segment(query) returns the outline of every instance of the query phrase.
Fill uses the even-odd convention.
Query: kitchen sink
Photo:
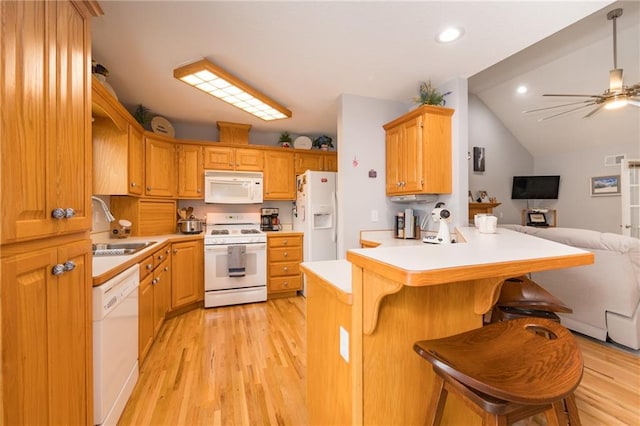
[[[93,256],[106,256],[129,255],[133,254],[156,243],[155,241],[148,241],[146,242],[116,243],[98,243],[92,245]]]

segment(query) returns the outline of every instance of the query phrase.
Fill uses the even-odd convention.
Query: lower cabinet
[[[171,254],[170,245],[166,244],[140,263],[139,312],[139,365],[143,362],[153,342],[163,323],[171,303]]]
[[[171,311],[176,310],[194,303],[204,300],[204,249],[202,237],[196,240],[176,242],[172,244],[172,268]]]
[[[64,242],[56,239],[43,244],[25,246],[25,250],[3,248],[1,263],[1,305],[2,401],[2,416],[0,423],[30,425],[65,424],[70,425],[93,424],[92,399],[92,312],[91,241],[83,235],[81,240]]]
[[[267,285],[269,298],[295,296],[298,290],[302,290],[302,275],[299,266],[303,259],[303,237],[302,233],[278,233],[277,235],[273,234],[267,234]]]

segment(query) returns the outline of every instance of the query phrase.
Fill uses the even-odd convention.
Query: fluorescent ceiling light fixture
[[[526,86],[524,85],[519,85],[516,90],[518,94],[523,94],[527,93],[528,90]]]
[[[464,33],[463,29],[454,27],[449,27],[444,30],[437,35],[436,39],[438,42],[445,43],[452,42],[460,38]]]
[[[174,70],[174,77],[184,82],[232,105],[266,121],[288,118],[292,116],[292,112],[272,99],[205,59],[181,67]]]

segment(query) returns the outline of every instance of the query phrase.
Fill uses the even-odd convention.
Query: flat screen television
[[[511,199],[558,199],[560,175],[550,175],[548,176],[513,176],[512,194]]]

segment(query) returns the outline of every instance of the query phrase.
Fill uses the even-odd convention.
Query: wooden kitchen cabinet
[[[264,152],[258,149],[246,148],[222,147],[204,147],[204,169],[211,170],[224,170],[247,171],[263,171],[264,165]]]
[[[451,120],[454,110],[447,108],[424,105],[412,111],[383,126],[386,132],[386,192],[387,196],[409,194],[430,194],[451,193],[452,183]]]
[[[199,145],[180,144],[177,146],[178,164],[178,185],[177,194],[178,198],[183,198],[204,199],[203,185],[204,185],[203,147]]]
[[[92,77],[92,115],[93,175],[93,193],[107,195],[129,195],[142,196],[144,189],[144,145],[142,128],[127,111],[97,79]]]
[[[303,173],[307,170],[318,171],[337,171],[337,156],[335,153],[319,152],[308,152],[310,153],[295,152],[294,156],[295,166],[295,174],[298,175]]]
[[[149,133],[145,134],[145,195],[151,197],[166,197],[170,198],[176,196],[176,156],[175,145],[173,139],[167,138]]]
[[[171,290],[171,252],[170,245],[166,244],[151,255],[139,263],[140,273],[139,302],[139,343],[138,347],[139,355],[139,363],[142,364],[162,325],[170,306]]]
[[[302,274],[300,270],[300,264],[303,259],[303,235],[300,233],[290,233],[278,234],[268,233],[267,238],[267,286],[269,298],[295,296],[298,290],[302,290]]]
[[[2,402],[4,425],[93,424],[92,400],[92,341],[91,240],[85,239],[61,243],[56,240],[41,242],[27,251],[15,246],[8,250],[3,250],[1,266],[2,370],[3,384]],[[67,265],[57,276],[53,272],[53,267]]]
[[[91,150],[90,97],[91,83],[89,69],[90,30],[89,19],[95,10],[84,3],[35,1],[25,2],[1,1],[2,77],[0,81],[0,115],[0,187],[2,223],[0,234],[0,243],[16,242],[91,229]]]
[[[144,194],[144,177],[145,179],[144,170],[144,147],[145,149],[143,131],[141,126],[136,123],[129,123],[128,128],[128,175],[129,179],[128,192],[130,195],[141,196]]]
[[[294,157],[292,152],[265,151],[264,185],[263,194],[265,200],[294,200],[296,197],[295,186]]]
[[[110,210],[117,219],[125,219],[132,222],[131,231],[131,236],[149,236],[175,233],[177,229],[177,204],[176,200],[170,199],[154,199],[125,196],[110,196]]]
[[[173,311],[204,300],[204,249],[202,237],[195,240],[176,242],[172,244],[172,269],[171,310]]]

